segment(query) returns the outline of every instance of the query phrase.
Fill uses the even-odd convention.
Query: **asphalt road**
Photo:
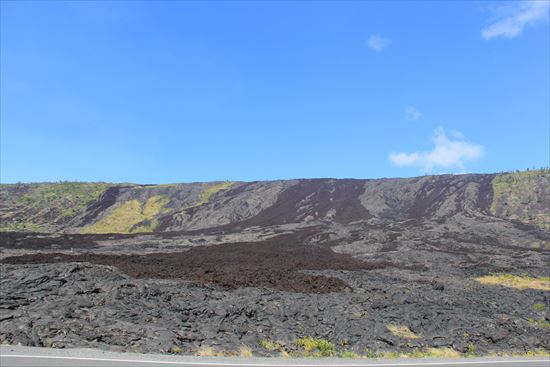
[[[420,367],[424,366],[429,367],[495,367],[499,366],[512,367],[550,367],[550,357],[508,358],[479,358],[457,359],[419,359],[397,360],[360,360],[326,359],[291,359],[269,358],[220,358],[185,356],[154,355],[148,354],[116,353],[87,349],[70,349],[64,350],[39,348],[0,346],[0,367],[63,367],[67,366],[84,367],[90,366],[97,367],[166,367],[170,366],[179,367],[284,367],[325,367],[330,366],[353,367],[365,366],[376,367],[409,366]]]

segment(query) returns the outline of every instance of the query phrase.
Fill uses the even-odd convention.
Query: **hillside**
[[[509,221],[516,221],[549,229],[550,215],[547,210],[550,199],[550,173],[546,171],[528,171],[515,173],[492,175],[427,176],[407,179],[349,180],[321,179],[251,182],[221,182],[161,185],[150,185],[91,183],[53,183],[0,185],[0,230],[5,231],[55,233],[138,233],[194,230],[221,227],[271,226],[291,223],[300,224],[316,222],[323,223],[331,222],[345,225],[352,222],[375,220],[444,220],[459,214],[497,217]]]
[[[550,350],[549,325],[550,278],[550,170],[509,173],[426,176],[402,179],[306,179],[247,182],[220,182],[159,185],[72,183],[9,184],[0,186],[0,255],[3,278],[0,282],[0,341],[29,345],[80,346],[127,350],[196,352],[201,348],[214,348],[217,352],[235,350],[245,343],[257,354],[298,353],[303,347],[299,340],[311,337],[334,344],[334,352],[373,353],[427,353],[435,348],[462,354],[484,354],[492,352]]]

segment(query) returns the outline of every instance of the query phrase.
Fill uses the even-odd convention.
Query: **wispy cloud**
[[[396,153],[391,153],[388,158],[395,165],[401,167],[410,166],[419,168],[421,172],[427,173],[431,172],[436,168],[465,171],[465,163],[471,161],[477,160],[483,156],[485,150],[482,145],[474,144],[464,140],[464,135],[456,130],[452,132],[454,139],[447,137],[444,128],[437,128],[432,139],[434,145],[433,149],[429,151],[406,153],[402,152]]]
[[[550,0],[521,0],[523,1],[514,2],[493,8],[494,17],[491,24],[482,29],[481,34],[484,39],[488,40],[497,37],[514,38],[521,34],[525,27],[530,25],[549,20]]]
[[[405,113],[407,119],[415,121],[420,119],[422,116],[422,114],[416,107],[412,106],[411,106],[406,108]]]
[[[391,40],[389,38],[374,34],[368,38],[367,43],[370,48],[378,52],[379,52],[386,48],[391,44]]]

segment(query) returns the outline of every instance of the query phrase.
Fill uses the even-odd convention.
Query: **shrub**
[[[262,339],[259,341],[259,345],[263,348],[270,352],[276,349],[277,349],[277,344],[274,342],[268,339]]]
[[[324,339],[318,339],[311,337],[305,337],[295,341],[295,345],[303,348],[304,356],[327,357],[335,355],[336,349],[334,344]]]
[[[175,354],[181,353],[182,351],[180,347],[176,345],[174,345],[170,348],[169,352]]]
[[[250,358],[254,356],[250,347],[245,345],[241,345],[239,348],[239,356],[245,358]]]

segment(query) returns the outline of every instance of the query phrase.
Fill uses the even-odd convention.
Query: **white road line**
[[[257,367],[330,367],[330,364],[275,364],[253,363],[214,362],[172,361],[135,360],[127,359],[101,358],[74,357],[52,356],[20,355],[0,355],[0,358],[32,358],[55,359],[84,360],[90,361],[111,362],[145,363],[164,364],[177,364],[219,366],[234,366]],[[542,359],[538,360],[505,360],[471,361],[461,360],[463,361],[435,362],[392,362],[357,364],[337,364],[338,367],[365,367],[400,366],[440,366],[488,364],[524,363],[533,363],[548,362],[548,359]]]

